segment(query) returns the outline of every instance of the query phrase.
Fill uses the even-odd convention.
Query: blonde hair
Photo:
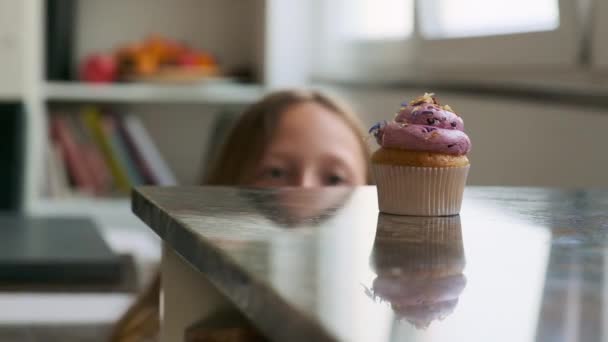
[[[110,341],[119,342],[130,342],[153,341],[157,340],[160,329],[160,297],[161,281],[160,272],[157,272],[148,287],[142,292],[117,323],[114,327],[110,337]]]
[[[260,160],[273,138],[281,117],[290,107],[300,104],[311,102],[321,105],[339,117],[360,139],[361,154],[364,153],[365,160],[369,160],[369,149],[365,141],[363,128],[359,120],[353,112],[335,100],[315,91],[288,90],[271,93],[249,107],[241,116],[231,130],[210,170],[201,183],[205,185],[222,185],[233,186],[246,185],[247,178],[256,166],[256,162]],[[153,339],[158,333],[160,325],[159,300],[161,284],[159,272],[152,282],[137,299],[116,325],[111,337],[111,341],[121,342],[142,341]],[[370,172],[366,168],[366,178],[369,185],[371,179]]]
[[[365,160],[369,160],[369,149],[365,141],[363,128],[358,118],[353,112],[337,101],[315,91],[288,90],[271,93],[248,108],[242,115],[229,134],[217,160],[213,163],[213,167],[204,179],[203,184],[210,185],[246,185],[247,179],[273,139],[282,114],[291,107],[299,104],[311,102],[322,106],[339,117],[359,138],[361,151],[365,155]],[[366,170],[367,182],[370,183],[370,171]]]

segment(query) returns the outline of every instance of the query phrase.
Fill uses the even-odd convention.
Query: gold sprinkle
[[[450,112],[454,114],[458,117],[460,116],[448,105],[444,105],[442,108],[445,110]]]
[[[431,134],[427,135],[426,134],[425,140],[429,140],[435,138],[439,136],[439,133],[437,131],[433,131]]]
[[[440,104],[437,98],[434,93],[432,93],[432,97],[431,95],[433,101],[433,105],[434,104],[438,106],[440,106]]]
[[[412,105],[418,105],[426,103],[431,104],[439,105],[439,101],[435,98],[435,94],[433,93],[426,93],[426,92],[421,96],[416,98],[412,101],[409,103]]]

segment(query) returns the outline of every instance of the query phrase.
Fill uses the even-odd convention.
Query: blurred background
[[[608,125],[608,49],[608,2],[596,0],[324,0],[301,1],[261,0],[0,0],[0,162],[0,205],[3,211],[37,217],[85,217],[97,227],[113,252],[132,254],[138,270],[135,288],[144,283],[160,255],[157,241],[130,212],[129,187],[137,185],[198,184],[224,131],[243,108],[268,91],[287,87],[314,87],[339,97],[352,106],[367,125],[392,117],[401,102],[430,91],[462,115],[473,144],[469,185],[557,186],[562,187],[607,187],[608,159],[605,130]],[[91,296],[91,304],[76,302],[73,311],[96,304],[101,308],[91,317],[71,316],[65,320],[112,321],[131,298],[129,293],[111,300]],[[31,321],[26,302],[15,302],[15,295],[0,294],[0,308],[10,304],[16,311],[0,310],[0,322]],[[38,316],[40,322],[56,319],[51,310]]]

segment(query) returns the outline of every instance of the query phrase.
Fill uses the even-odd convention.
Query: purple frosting
[[[386,148],[392,148],[416,151],[422,151],[458,155],[463,155],[469,152],[471,148],[471,141],[464,131],[464,124],[462,119],[452,111],[449,106],[441,107],[431,93],[412,101],[410,104],[404,103],[393,122],[382,122],[375,125],[370,129],[370,133],[375,137],[379,145]]]

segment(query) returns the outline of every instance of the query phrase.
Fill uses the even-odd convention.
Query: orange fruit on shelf
[[[150,75],[156,73],[159,69],[159,61],[154,55],[146,53],[140,53],[135,56],[135,73],[139,75]]]
[[[197,65],[202,66],[214,66],[217,64],[215,60],[210,54],[204,53],[199,53],[197,57]]]

